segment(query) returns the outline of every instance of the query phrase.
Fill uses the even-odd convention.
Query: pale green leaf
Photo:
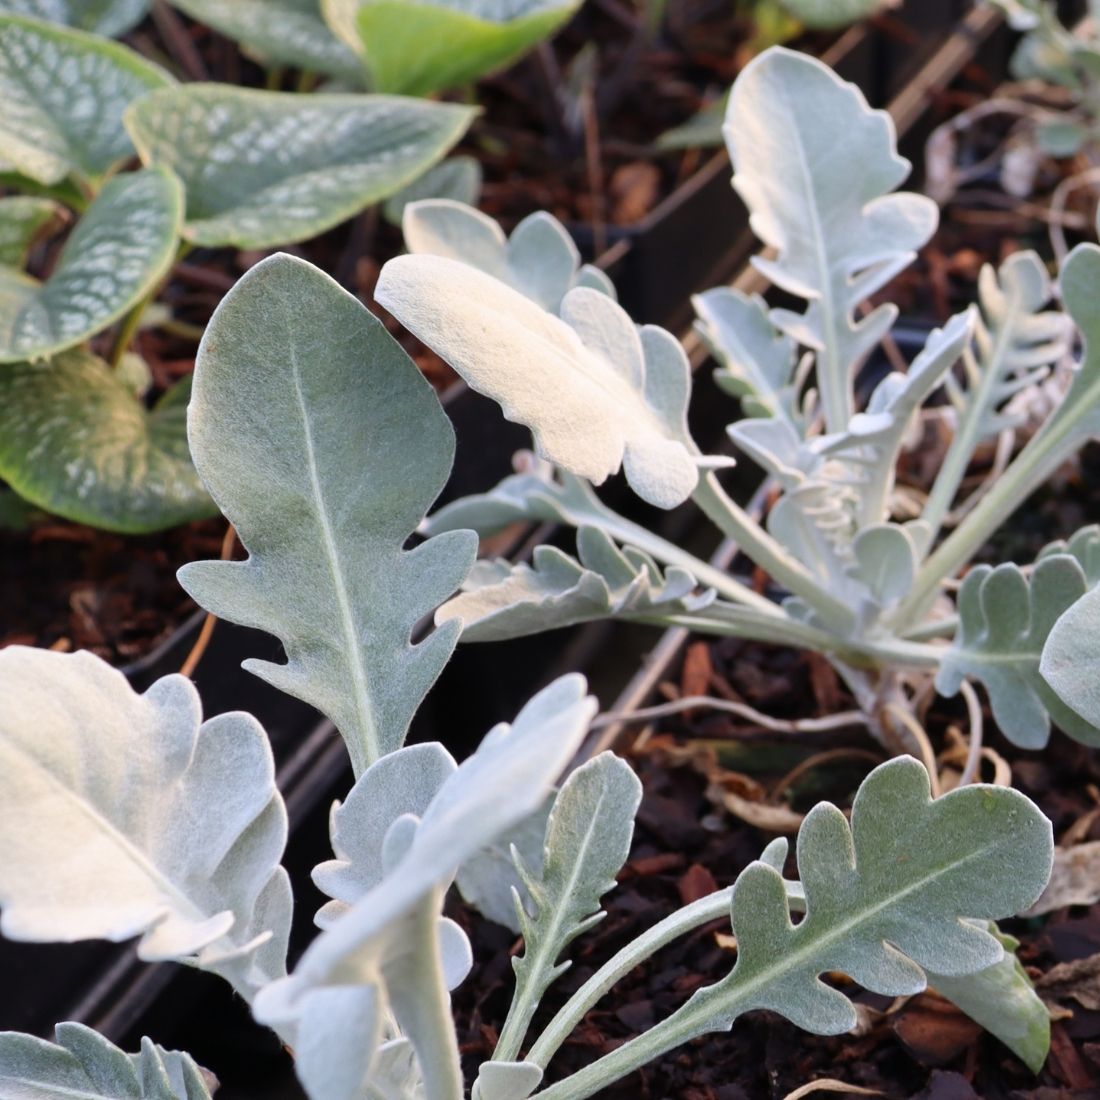
[[[107,37],[118,37],[130,30],[147,15],[152,0],[0,0],[0,12],[32,17],[72,27]]]
[[[1071,707],[1066,706],[1040,673],[1040,660],[1049,635],[1062,614],[1085,595],[1089,584],[1080,563],[1071,555],[1060,554],[1040,558],[1028,577],[1014,564],[974,566],[963,580],[957,602],[960,623],[950,649],[944,654],[935,684],[942,695],[955,695],[965,677],[980,681],[989,695],[993,716],[1002,732],[1014,743],[1029,748],[1041,748],[1048,742],[1052,719],[1065,733],[1086,744],[1100,744],[1100,728],[1083,720]]]
[[[766,303],[757,295],[749,296],[733,288],[720,287],[696,296],[692,300],[698,319],[695,328],[721,366],[713,374],[720,387],[740,399],[746,416],[777,418],[788,421],[798,438],[804,434],[806,417],[799,403],[799,386],[795,376],[797,361],[795,341],[776,328],[769,318]]]
[[[480,160],[467,154],[447,158],[385,200],[382,207],[383,217],[393,225],[401,226],[405,210],[411,203],[431,199],[448,199],[467,205],[476,206],[481,190],[483,175]]]
[[[0,101],[5,106],[0,118],[0,156],[6,166],[42,184],[57,184],[72,174],[95,182],[120,162],[134,155],[134,150],[121,119],[127,105],[151,91],[173,84],[172,77],[125,47],[90,34],[16,16],[0,15]]]
[[[1094,587],[1069,608],[1053,626],[1042,652],[1039,668],[1044,681],[1063,704],[1090,727],[1100,729],[1100,678],[1097,673],[1100,662],[1100,588]]]
[[[186,238],[199,245],[233,245],[243,248],[262,248],[312,238],[398,190],[435,164],[459,140],[476,113],[476,108],[397,97],[337,94],[301,95],[199,83],[159,91],[140,100],[126,113],[126,125],[144,161],[171,166],[184,182],[187,194]]]
[[[202,1072],[187,1054],[165,1050],[143,1038],[140,1054],[129,1056],[93,1030],[79,1023],[62,1023],[55,1028],[55,1042],[16,1032],[0,1032],[0,1095],[6,1100],[44,1100],[63,1097],[72,1100],[208,1100],[212,1094]]]
[[[6,702],[0,721],[0,844],[5,854],[0,869],[0,930],[11,939],[39,942],[141,937],[137,955],[146,960],[180,959],[221,974],[246,996],[283,974],[291,904],[287,877],[278,864],[286,839],[286,813],[275,785],[274,764],[265,732],[251,716],[236,711],[202,722],[199,695],[188,679],[174,675],[159,679],[144,695],[136,694],[122,674],[89,653],[64,654],[13,646],[0,652],[0,693]]]
[[[600,270],[589,265],[582,265],[578,249],[564,226],[548,213],[540,211],[521,220],[507,238],[498,223],[469,205],[445,198],[416,202],[406,208],[403,219],[403,230],[406,246],[411,253],[441,256],[464,262],[503,282],[547,310],[559,314],[565,294],[578,285],[586,285],[615,297],[614,287]]]
[[[670,334],[652,325],[637,330],[623,310],[605,294],[588,288],[573,289],[563,299],[560,320],[505,283],[459,261],[427,254],[399,256],[384,265],[375,298],[415,335],[446,360],[473,389],[497,400],[508,419],[530,427],[540,455],[597,485],[622,467],[632,488],[649,503],[668,509],[688,498],[698,482],[698,453],[687,430],[686,411],[690,390],[690,371],[684,350]]]
[[[654,143],[656,149],[663,152],[718,147],[724,143],[722,130],[728,105],[728,92],[702,108],[687,121],[660,134]]]
[[[751,62],[742,72],[732,90],[724,132],[735,170],[734,186],[749,207],[753,231],[776,253],[772,259],[757,257],[755,264],[778,287],[810,302],[804,314],[778,308],[771,315],[780,328],[818,353],[817,380],[829,432],[843,431],[853,406],[852,384],[855,371],[892,324],[897,308],[883,304],[857,321],[854,309],[909,264],[936,227],[938,209],[929,198],[911,193],[890,194],[907,176],[910,164],[896,153],[894,127],[886,112],[870,110],[861,91],[812,57],[775,46]]]
[[[319,0],[205,0],[171,0],[172,4],[191,17],[242,45],[268,62],[326,74],[355,86],[363,84],[365,72],[357,53],[336,37],[323,20]]]
[[[331,28],[353,48],[363,53],[374,85],[379,91],[422,96],[471,82],[493,70],[505,67],[558,29],[581,4],[579,0],[373,0],[321,0]]]
[[[897,6],[901,0],[780,0],[783,6],[802,23],[809,28],[836,29],[867,18],[886,8]]]
[[[596,1083],[605,1086],[642,1062],[705,1033],[726,1030],[747,1011],[768,1008],[808,1031],[837,1035],[855,1026],[857,1014],[845,993],[821,981],[822,974],[841,971],[866,989],[888,996],[912,995],[926,988],[925,967],[952,978],[985,970],[1003,959],[1003,945],[976,923],[1008,916],[1027,908],[1041,892],[1050,873],[1053,851],[1052,825],[1027,798],[1014,790],[984,785],[967,785],[932,801],[927,772],[919,762],[905,756],[880,765],[861,784],[848,822],[837,807],[822,802],[807,815],[798,834],[798,865],[805,896],[805,917],[792,924],[785,881],[774,867],[757,861],[741,872],[734,887],[730,914],[739,952],[730,975],[695,992],[684,1005],[647,1032],[574,1074],[566,1084],[544,1090],[547,1100],[590,1095]]]
[[[405,552],[403,547],[449,476],[454,450],[453,430],[429,384],[379,320],[323,273],[303,262],[280,254],[254,267],[224,299],[210,322],[197,361],[189,425],[192,455],[206,487],[233,525],[250,556],[244,563],[200,562],[183,567],[179,581],[198,602],[222,618],[266,630],[284,642],[287,664],[252,659],[244,667],[283,690],[312,704],[332,719],[347,743],[357,773],[401,744],[418,705],[453,651],[459,627],[446,625],[413,646],[409,639],[414,624],[455,591],[473,563],[477,540],[471,532],[452,532]]]
[[[50,513],[101,528],[135,534],[158,530],[218,514],[192,466],[186,438],[185,407],[188,379],[179,394],[170,391],[151,410],[138,400],[105,362],[90,354],[76,349],[38,363],[18,363],[0,369],[0,476],[25,499]]]
[[[698,611],[712,603],[716,595],[712,589],[698,593],[695,578],[679,567],[670,567],[663,573],[652,558],[633,547],[618,548],[605,532],[595,527],[581,527],[577,537],[579,561],[550,545],[535,547],[532,565],[512,564],[505,560],[478,561],[464,584],[462,593],[447,602],[436,613],[437,624],[457,619],[462,623],[462,640],[468,642],[501,640],[538,633],[564,626],[610,617],[653,619]]]
[[[43,284],[11,268],[0,268],[0,364],[40,358],[76,346],[115,322],[155,288],[175,258],[184,197],[178,181],[169,171],[158,168],[117,176],[107,183],[69,237],[48,279]]]
[[[594,926],[605,915],[600,906],[602,896],[615,887],[616,877],[629,854],[635,816],[641,797],[641,784],[629,766],[613,754],[604,752],[569,775],[555,799],[547,827],[542,872],[536,879],[530,868],[519,867],[536,909],[531,915],[516,901],[524,944],[523,954],[512,961],[516,976],[515,995],[493,1059],[509,1061],[517,1056],[535,1011],[546,990],[571,964],[560,956],[575,938]]]
[[[1015,952],[1019,942],[1001,932],[990,922],[985,928],[1002,944],[1005,953],[1001,960],[984,970],[961,977],[936,974],[934,967],[925,969],[931,985],[1007,1046],[1036,1074],[1041,1069],[1050,1047],[1050,1013],[1035,991]]]
[[[25,196],[0,197],[0,265],[20,268],[24,266],[30,248],[46,227],[57,218],[62,208],[50,199]]]

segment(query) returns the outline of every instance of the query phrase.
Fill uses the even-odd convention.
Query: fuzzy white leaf
[[[539,1085],[543,1076],[541,1068],[529,1062],[513,1062],[491,1061],[482,1064],[472,1092],[472,1100],[527,1100]]]
[[[188,432],[195,464],[209,491],[234,526],[251,557],[240,563],[198,562],[182,568],[179,581],[198,602],[221,617],[269,631],[284,642],[287,665],[251,659],[244,666],[281,689],[314,705],[333,720],[347,743],[357,772],[401,745],[411,718],[453,650],[459,628],[444,626],[414,646],[408,641],[415,622],[455,591],[474,560],[477,540],[471,532],[450,532],[406,552],[403,546],[446,481],[453,459],[454,433],[430,386],[378,319],[326,275],[304,262],[280,254],[255,266],[223,300],[209,325],[197,359]]]
[[[678,343],[665,331],[649,325],[638,331],[623,311],[607,296],[589,288],[572,289],[563,300],[560,320],[503,282],[447,257],[408,254],[386,263],[376,289],[376,299],[414,334],[451,364],[473,389],[499,401],[506,418],[531,427],[540,455],[597,485],[622,467],[632,488],[647,502],[668,509],[688,498],[698,482],[697,453],[685,424],[691,382],[687,359]]]
[[[844,430],[852,407],[853,373],[892,323],[897,309],[882,305],[857,322],[854,308],[908,264],[936,227],[938,209],[930,199],[914,194],[889,194],[906,178],[910,164],[896,154],[894,127],[886,112],[870,110],[859,88],[841,81],[826,65],[804,54],[774,47],[752,61],[741,73],[731,95],[724,132],[735,171],[733,184],[750,209],[752,230],[777,253],[774,259],[755,261],[762,272],[780,287],[811,302],[805,314],[774,310],[774,321],[794,338],[818,351],[817,380],[829,432]]]
[[[198,694],[189,681],[173,674],[160,680],[142,696],[133,691],[122,674],[88,653],[63,654],[14,646],[0,652],[0,809],[0,844],[6,853],[0,868],[0,928],[8,938],[38,942],[102,938],[119,941],[140,935],[138,954],[147,960],[182,959],[222,974],[246,996],[283,973],[290,914],[289,883],[278,863],[286,837],[286,814],[274,781],[274,765],[265,733],[252,717],[236,711],[202,722]]]

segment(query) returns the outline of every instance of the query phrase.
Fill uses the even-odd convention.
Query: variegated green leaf
[[[217,514],[217,509],[202,486],[189,456],[185,420],[189,378],[167,393],[150,409],[134,396],[117,373],[98,357],[73,349],[43,362],[13,364],[0,369],[0,476],[26,500],[51,513],[101,528],[135,534],[154,531]]]
[[[384,265],[375,298],[421,340],[443,357],[475,390],[498,400],[507,419],[530,426],[540,455],[597,485],[622,466],[634,491],[657,507],[670,508],[688,498],[698,483],[701,457],[687,430],[686,411],[690,390],[690,371],[684,350],[670,334],[654,325],[637,329],[619,306],[605,294],[584,287],[571,290],[562,302],[560,320],[502,281],[447,257],[423,254],[397,257]]]
[[[771,315],[780,328],[817,353],[817,380],[828,432],[843,432],[853,411],[853,373],[892,324],[897,312],[893,305],[881,305],[857,322],[854,309],[908,264],[936,227],[938,209],[929,198],[911,193],[890,194],[908,175],[909,164],[896,153],[894,127],[886,112],[870,110],[859,88],[842,80],[815,58],[774,47],[751,62],[739,76],[731,95],[724,133],[734,167],[734,186],[750,209],[752,229],[775,253],[774,259],[756,258],[756,266],[779,287],[810,302],[804,314],[778,308]]]
[[[516,897],[516,906],[524,942],[523,954],[512,961],[516,976],[515,995],[494,1054],[494,1061],[509,1062],[517,1057],[535,1011],[549,985],[570,966],[568,960],[558,961],[569,944],[604,917],[599,901],[615,884],[615,878],[629,854],[635,816],[641,797],[641,784],[628,765],[607,751],[579,768],[568,777],[555,799],[547,827],[542,872],[536,876],[530,868],[519,868],[535,907],[529,915]]]
[[[601,529],[583,526],[577,536],[579,561],[552,546],[539,546],[534,550],[533,566],[499,560],[477,562],[463,586],[463,592],[446,603],[436,613],[437,624],[458,620],[462,625],[462,639],[468,642],[502,640],[593,620],[612,617],[658,620],[663,616],[699,611],[715,600],[714,590],[697,591],[696,579],[684,570],[672,566],[664,574],[649,556],[630,546],[619,549]]]
[[[320,0],[212,0],[171,0],[172,4],[191,17],[240,44],[266,61],[330,75],[355,87],[363,84],[365,73],[359,55],[334,35],[322,18]]]
[[[793,925],[784,880],[774,868],[758,861],[741,873],[733,889],[732,922],[738,945],[737,963],[727,977],[694,993],[684,1006],[647,1032],[539,1094],[547,1100],[588,1096],[596,1082],[605,1085],[666,1050],[705,1033],[728,1030],[739,1016],[754,1009],[771,1009],[808,1031],[839,1034],[856,1025],[856,1012],[845,993],[822,982],[820,975],[833,971],[845,973],[865,988],[889,996],[913,994],[926,988],[925,967],[951,977],[983,971],[1004,957],[1001,943],[976,923],[1019,913],[1039,895],[1050,873],[1053,853],[1052,826],[1026,797],[1010,789],[974,784],[931,800],[926,769],[912,758],[899,758],[877,767],[859,787],[849,823],[838,808],[822,802],[807,815],[798,836],[798,865],[805,896],[805,917]]]
[[[144,695],[136,694],[122,674],[89,653],[64,654],[13,646],[0,652],[0,695],[6,700],[0,720],[0,903],[0,930],[11,939],[39,942],[141,937],[137,951],[144,960],[181,959],[222,975],[247,997],[284,973],[291,903],[288,877],[278,865],[286,839],[286,813],[277,790],[270,747],[260,724],[240,711],[202,721],[198,694],[191,682],[176,674],[159,679]]]
[[[26,196],[13,196],[0,199],[0,265],[20,268],[24,266],[31,246],[43,231],[60,213],[61,207],[52,200]]]
[[[126,124],[144,161],[172,167],[184,182],[187,194],[186,237],[197,244],[261,248],[311,238],[398,190],[436,163],[463,134],[476,112],[470,107],[395,97],[333,94],[298,95],[211,84],[191,84],[150,94],[127,111]]]
[[[212,1090],[202,1072],[188,1054],[166,1050],[143,1038],[139,1055],[127,1055],[94,1030],[78,1023],[61,1023],[55,1027],[55,1043],[27,1034],[0,1032],[0,1095],[6,1100],[44,1100],[63,1097],[74,1100],[210,1100]]]
[[[959,627],[951,647],[943,657],[936,681],[937,688],[943,695],[955,695],[965,677],[981,681],[989,695],[994,718],[1003,733],[1017,745],[1040,749],[1049,739],[1051,719],[1068,735],[1087,744],[1100,744],[1100,729],[1086,721],[1062,702],[1040,674],[1040,660],[1050,632],[1063,613],[1084,596],[1089,584],[1079,561],[1066,553],[1041,558],[1028,576],[1010,562],[994,568],[983,564],[970,569],[958,594]]]
[[[38,359],[77,345],[111,325],[156,287],[174,260],[183,210],[183,196],[178,180],[168,171],[158,168],[117,176],[106,184],[67,240],[48,279],[42,283],[13,269],[0,268],[0,364]]]
[[[0,12],[32,17],[108,37],[119,37],[131,29],[145,17],[153,0],[0,0]]]
[[[174,83],[169,75],[125,47],[90,34],[17,16],[0,15],[0,134],[0,158],[6,167],[43,184],[56,184],[71,175],[95,182],[135,152],[121,120],[127,105],[151,91]]]
[[[374,85],[379,91],[421,96],[471,82],[493,70],[506,66],[539,42],[554,33],[579,7],[581,0],[371,0],[321,0],[329,25],[349,46],[363,53]]]
[[[614,287],[604,273],[591,265],[582,265],[579,252],[568,232],[555,218],[542,211],[522,219],[508,238],[496,222],[471,206],[451,199],[441,198],[415,202],[406,208],[402,222],[405,242],[409,252],[447,257],[467,263],[503,282],[547,310],[558,314],[567,291],[581,285],[602,291],[615,299]]]
[[[289,661],[248,660],[244,667],[330,716],[345,739],[357,774],[378,758],[400,747],[414,712],[452,652],[460,629],[447,624],[413,646],[409,640],[413,626],[459,587],[475,557],[476,537],[470,532],[447,533],[406,552],[403,547],[449,476],[454,448],[453,431],[431,387],[379,320],[323,273],[304,262],[279,254],[254,267],[223,300],[208,327],[197,361],[189,424],[192,455],[205,485],[235,528],[250,557],[244,563],[200,562],[183,567],[179,580],[198,602],[221,617],[271,632],[283,642]]]

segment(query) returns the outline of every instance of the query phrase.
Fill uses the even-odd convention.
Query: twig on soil
[[[607,712],[598,716],[590,725],[591,730],[611,725],[641,722],[673,715],[697,708],[706,708],[740,717],[770,731],[785,733],[823,732],[868,725],[868,717],[860,711],[852,710],[821,718],[809,718],[788,720],[776,719],[746,704],[705,696],[688,696],[668,703],[631,711]]]
[[[191,678],[208,645],[218,618],[213,614],[207,613],[195,643],[179,670],[180,675]],[[236,539],[236,530],[230,523],[223,538],[220,550],[220,560],[228,561],[232,553]]]

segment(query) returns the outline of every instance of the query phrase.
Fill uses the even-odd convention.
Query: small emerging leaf
[[[175,83],[169,75],[124,46],[85,33],[18,16],[0,15],[0,157],[6,165],[41,184],[57,184],[72,174],[96,182],[114,166],[135,153],[121,120],[127,105],[151,91]]]
[[[40,358],[76,346],[112,324],[155,288],[170,267],[175,255],[183,209],[183,194],[177,178],[164,169],[151,169],[114,177],[104,187],[69,237],[48,279],[43,284],[13,269],[0,268],[0,364]]]
[[[191,461],[186,438],[186,401],[190,378],[166,393],[150,411],[105,362],[86,352],[72,349],[46,361],[0,366],[0,477],[29,501],[50,513],[101,528],[136,534],[154,531],[217,514],[217,509],[203,487]]]
[[[476,111],[463,106],[385,96],[279,93],[214,84],[189,84],[148,95],[126,112],[126,124],[145,163],[166,164],[184,180],[187,196],[186,237],[198,245],[261,248],[312,238],[398,190],[436,163],[464,133]]]

